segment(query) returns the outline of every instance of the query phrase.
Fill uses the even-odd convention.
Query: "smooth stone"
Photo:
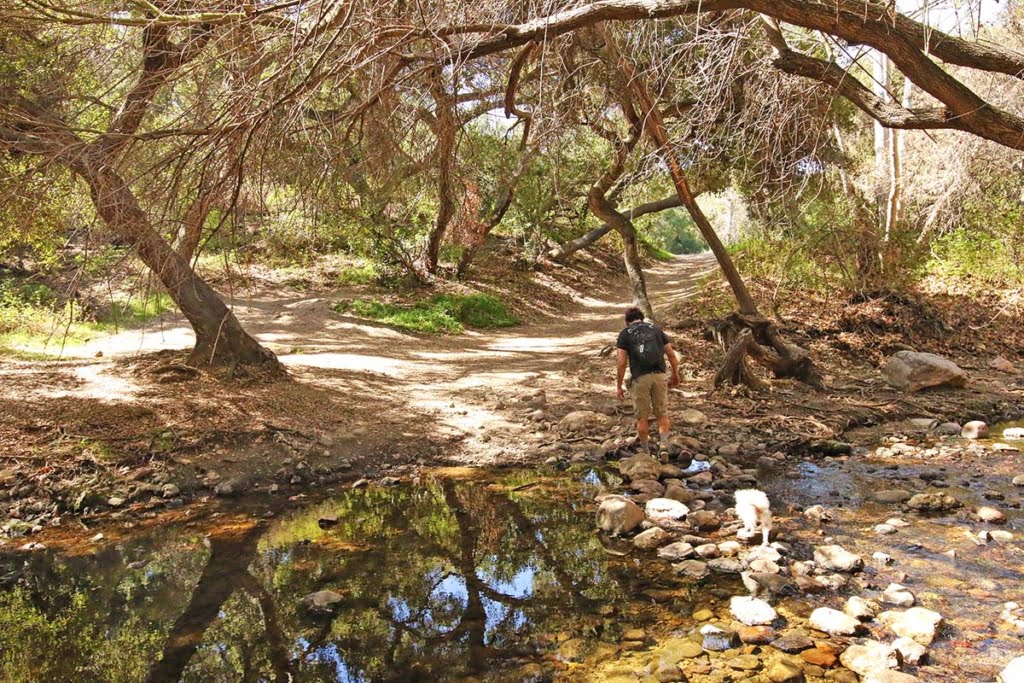
[[[1010,661],[1002,671],[999,676],[999,683],[1024,683],[1024,656],[1019,656]]]
[[[897,504],[905,502],[911,498],[913,494],[908,491],[900,489],[886,489],[871,493],[868,497],[877,502],[889,504]]]
[[[733,669],[747,671],[753,671],[761,668],[761,662],[759,658],[752,654],[742,654],[727,661],[726,665]]]
[[[702,425],[708,421],[707,416],[701,411],[694,409],[685,409],[675,414],[675,419],[680,423],[693,426]]]
[[[978,518],[987,523],[1000,524],[1006,522],[1006,517],[1001,511],[994,507],[990,506],[980,506],[976,512]]]
[[[674,566],[674,570],[676,574],[697,580],[704,579],[709,575],[710,571],[704,562],[697,560],[686,560]]]
[[[825,668],[831,668],[837,660],[837,655],[834,649],[830,647],[824,647],[820,646],[801,651],[799,655],[803,660],[813,665]]]
[[[773,683],[804,683],[806,679],[802,670],[795,664],[786,660],[777,660],[767,672],[768,679]]]
[[[681,519],[689,513],[689,508],[681,502],[668,498],[656,498],[647,502],[645,506],[645,511],[648,517],[655,519],[667,519],[676,520]]]
[[[684,504],[692,502],[695,496],[695,493],[686,488],[673,483],[666,484],[664,495],[665,498],[677,501]]]
[[[743,567],[740,561],[732,558],[718,558],[707,561],[707,565],[711,570],[723,573],[732,574],[739,574],[743,571]]]
[[[737,555],[742,550],[743,546],[739,543],[735,541],[724,541],[717,546],[721,555],[723,556],[730,557]]]
[[[892,534],[897,533],[897,529],[891,525],[885,524],[878,524],[873,527],[874,533],[881,535],[888,535]]]
[[[1020,487],[1024,487],[1024,474],[1020,474],[1022,475],[1017,475],[1013,477],[1012,482],[1011,480],[1012,485]]]
[[[860,622],[847,614],[831,608],[819,607],[812,612],[808,620],[809,627],[833,635],[854,635],[860,627]]]
[[[914,605],[915,601],[915,597],[911,591],[901,584],[890,583],[880,596],[883,602],[900,607],[910,607]]]
[[[718,515],[712,511],[708,510],[700,510],[689,513],[686,517],[687,522],[700,531],[712,531],[721,527],[721,521]]]
[[[807,649],[814,647],[814,641],[806,635],[795,633],[791,633],[778,638],[771,643],[772,646],[784,652],[794,654]]]
[[[947,358],[930,353],[901,350],[892,355],[881,368],[881,373],[884,380],[893,387],[911,393],[933,386],[964,386],[967,381],[967,375],[961,368]]]
[[[851,596],[847,601],[843,610],[846,614],[861,621],[866,621],[874,618],[878,611],[878,606],[872,602],[858,596]]]
[[[608,496],[602,500],[596,513],[597,525],[603,531],[616,535],[628,533],[641,524],[645,518],[643,510],[633,501],[621,496]]]
[[[825,570],[841,572],[854,572],[862,569],[864,565],[863,560],[860,556],[850,552],[838,545],[817,546],[814,550],[814,560],[817,565]]]
[[[733,631],[714,628],[703,633],[703,648],[708,651],[723,652],[737,647],[741,644],[738,635]]]
[[[715,617],[714,612],[708,609],[702,609],[693,613],[692,616],[695,621],[701,622],[709,620]]]
[[[896,651],[888,645],[874,640],[866,640],[862,643],[850,645],[840,656],[840,661],[846,668],[851,670],[863,677],[890,669],[896,669],[899,665],[899,660]]]
[[[705,653],[700,644],[689,639],[681,638],[673,638],[666,642],[658,651],[660,656],[665,659],[674,663],[684,659],[693,659],[699,657]]]
[[[926,657],[928,651],[926,647],[908,637],[899,637],[892,644],[892,648],[900,654],[903,662],[915,666],[921,663]]]
[[[730,610],[733,617],[738,621],[748,626],[752,626],[769,624],[778,617],[776,610],[763,600],[747,596],[733,596],[730,601]]]
[[[695,551],[698,556],[705,559],[713,559],[719,557],[721,554],[717,544],[711,543],[705,543],[696,546]]]
[[[633,538],[633,545],[639,549],[650,550],[657,548],[669,542],[672,538],[672,534],[659,527],[653,527],[640,533]]]
[[[631,480],[657,480],[661,472],[661,463],[649,455],[641,453],[622,460],[619,465],[620,475]]]
[[[770,643],[776,636],[776,632],[769,626],[759,625],[761,626],[742,626],[737,629],[737,633],[741,641],[745,644],[750,644],[761,645]]]
[[[989,432],[989,427],[985,422],[976,420],[964,424],[961,431],[961,437],[968,439],[977,439],[986,437]]]
[[[307,595],[301,599],[300,604],[303,608],[310,612],[317,614],[330,614],[334,612],[344,600],[344,596],[334,591],[328,590],[322,590]]]
[[[688,542],[678,541],[662,547],[658,550],[658,557],[672,561],[677,561],[686,559],[694,554],[693,546]]]
[[[899,637],[908,637],[927,647],[933,642],[942,619],[939,613],[920,607],[912,607],[904,612],[888,611],[878,615],[878,621],[887,627]]]

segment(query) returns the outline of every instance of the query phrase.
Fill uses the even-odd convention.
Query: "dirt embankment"
[[[600,352],[614,341],[628,290],[606,262],[576,261],[575,265],[540,271],[483,270],[480,290],[503,295],[526,322],[518,328],[439,338],[409,334],[334,312],[334,302],[367,293],[361,290],[280,290],[233,301],[243,323],[280,356],[290,375],[284,381],[245,376],[228,382],[178,365],[191,336],[182,319],[169,315],[145,328],[94,341],[75,361],[0,363],[0,515],[16,534],[44,527],[63,515],[145,515],[198,498],[241,495],[256,488],[287,494],[336,481],[410,474],[419,466],[512,464],[592,458],[599,454],[599,439],[568,434],[558,423],[572,411],[587,410],[611,417],[606,436],[626,438],[631,431],[629,410],[615,399],[612,361]],[[805,324],[787,323],[785,332],[815,353],[826,372],[829,389],[820,392],[792,382],[777,381],[768,395],[709,388],[721,352],[703,338],[703,322],[709,318],[706,297],[718,288],[714,261],[705,255],[653,266],[648,287],[682,355],[684,383],[674,394],[675,409],[696,408],[708,416],[715,434],[707,449],[744,441],[793,450],[842,436],[849,428],[915,416],[954,421],[1020,413],[1024,395],[1019,376],[987,368],[988,357],[958,352],[941,333],[925,338],[913,327],[883,334],[862,325],[831,333],[811,314]],[[877,360],[896,347],[924,340],[922,351],[952,349],[951,357],[973,374],[969,388],[909,396],[887,389],[877,373]],[[869,353],[852,350],[851,333]],[[694,434],[707,427],[683,426],[678,431]],[[993,331],[1007,325],[996,319]]]

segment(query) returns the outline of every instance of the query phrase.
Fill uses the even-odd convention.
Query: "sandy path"
[[[319,391],[339,393],[359,409],[355,419],[364,428],[383,425],[409,439],[437,437],[462,441],[461,454],[450,454],[452,460],[477,464],[521,459],[546,438],[517,399],[543,388],[556,414],[570,411],[588,393],[611,391],[612,373],[610,362],[597,356],[599,349],[614,342],[628,290],[623,284],[614,291],[577,297],[578,307],[571,315],[500,331],[470,332],[455,337],[421,337],[332,312],[333,299],[329,296],[277,296],[232,302],[243,325],[276,353],[297,381]],[[83,359],[67,365],[77,380],[67,396],[76,394],[102,400],[130,401],[141,390],[126,378],[115,375],[110,359],[167,349],[186,349],[192,345],[192,331],[180,315],[167,315],[145,327],[99,338],[69,351],[65,356]],[[648,273],[648,287],[657,310],[692,294],[700,277],[714,269],[714,259],[705,253],[655,265]],[[599,363],[608,367],[598,372],[592,371]]]

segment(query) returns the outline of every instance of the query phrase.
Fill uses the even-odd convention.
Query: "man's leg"
[[[658,374],[652,384],[651,391],[653,415],[656,415],[659,434],[659,455],[662,462],[668,462],[668,441],[670,426],[670,422],[667,410],[667,380],[663,374]]]
[[[631,390],[637,417],[637,433],[639,442],[644,449],[649,449],[649,419],[652,409],[652,400],[650,380],[651,375],[643,375],[632,379]]]

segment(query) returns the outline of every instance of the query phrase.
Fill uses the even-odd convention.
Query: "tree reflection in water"
[[[593,531],[591,513],[580,508],[579,488],[568,485],[520,493],[484,482],[438,479],[416,486],[362,490],[289,513],[268,526],[245,521],[208,528],[206,544],[198,533],[175,529],[124,542],[118,548],[79,558],[47,553],[4,560],[17,577],[0,595],[0,676],[3,680],[190,681],[335,681],[434,680],[473,676],[489,680],[519,680],[515,667],[538,658],[552,633],[595,637],[603,623],[597,608],[622,602],[621,582],[631,580],[625,567],[612,565]],[[323,588],[339,592],[345,599],[331,618],[316,618],[299,607],[301,597]],[[338,515],[339,525],[324,531],[316,524],[324,512]]]

